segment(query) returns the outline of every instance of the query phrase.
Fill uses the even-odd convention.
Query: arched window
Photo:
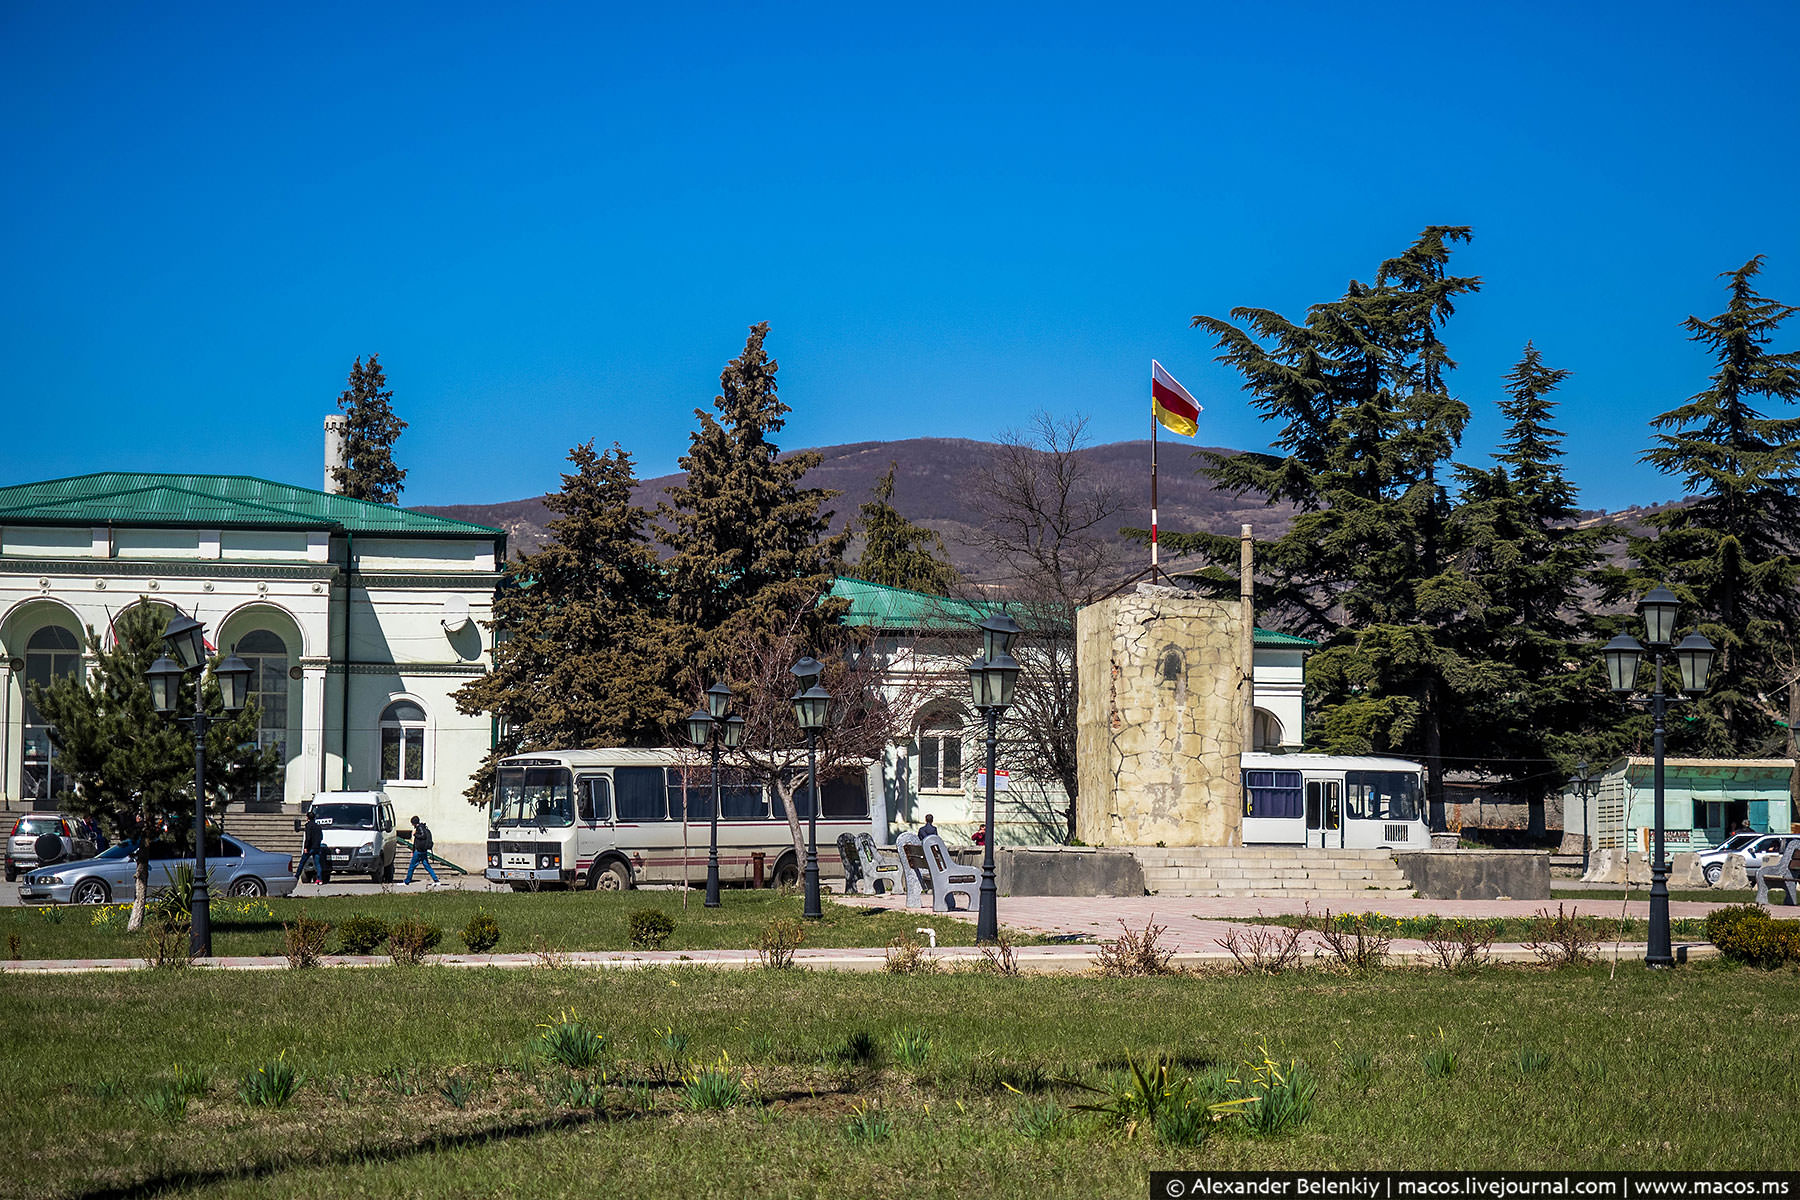
[[[386,783],[422,784],[426,782],[425,769],[426,713],[415,701],[399,700],[390,704],[381,715],[381,779]]]
[[[1253,736],[1253,749],[1257,751],[1266,751],[1279,749],[1284,743],[1285,731],[1280,721],[1272,714],[1262,709],[1255,709],[1254,713]]]
[[[238,796],[241,801],[281,803],[285,795],[285,771],[289,760],[288,743],[289,658],[287,648],[280,636],[265,628],[249,632],[237,640],[233,651],[252,669],[247,699],[258,712],[257,746],[264,748],[274,747],[278,752],[277,770],[273,778]]]
[[[956,714],[947,712],[927,717],[921,723],[918,735],[919,767],[916,777],[920,792],[962,790],[962,728]]]
[[[80,644],[74,633],[60,626],[46,626],[30,636],[26,644],[24,680],[22,794],[28,800],[47,800],[69,789],[72,784],[56,765],[56,748],[51,737],[53,726],[46,721],[32,700],[32,684],[47,687],[57,679],[79,674],[81,667]]]

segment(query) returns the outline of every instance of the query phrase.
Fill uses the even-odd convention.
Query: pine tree
[[[771,436],[780,431],[789,408],[777,398],[777,363],[765,354],[766,322],[752,326],[743,353],[724,368],[713,413],[696,409],[699,427],[691,436],[689,453],[680,459],[686,482],[669,489],[669,501],[659,506],[663,540],[672,552],[666,564],[671,615],[686,631],[690,668],[701,675],[716,673],[727,658],[730,641],[741,634],[772,632],[803,607],[811,614],[804,640],[821,659],[827,644],[840,636],[835,623],[845,605],[835,602],[820,604],[839,568],[847,534],[829,535],[829,513],[822,508],[833,493],[800,485],[804,475],[821,461],[816,451],[782,456]]]
[[[191,846],[194,803],[194,740],[188,728],[155,712],[145,671],[164,652],[162,636],[170,618],[169,609],[146,601],[124,610],[114,622],[111,647],[89,627],[85,640],[94,664],[84,677],[70,676],[33,688],[32,702],[53,726],[59,767],[73,781],[74,790],[58,798],[68,811],[94,819],[115,839],[140,838],[131,929],[140,927],[148,888],[149,837],[163,830],[177,844]],[[232,795],[274,777],[277,751],[257,748],[257,713],[253,704],[234,716],[224,712],[218,686],[207,673],[204,696],[211,721],[206,739],[208,813],[220,813]],[[191,674],[182,684],[176,712],[193,712],[195,679]]]
[[[491,795],[493,763],[500,757],[529,749],[663,744],[665,729],[687,711],[671,693],[673,667],[665,648],[669,639],[658,615],[660,571],[647,537],[647,513],[630,500],[636,480],[631,456],[618,446],[596,455],[591,442],[573,448],[568,457],[575,469],[544,503],[559,515],[549,523],[551,543],[511,565],[495,601],[493,669],[459,689],[454,700],[464,714],[492,713],[502,724],[499,742],[466,793],[472,804],[486,804]]]
[[[1720,651],[1706,692],[1671,733],[1674,744],[1691,754],[1726,755],[1758,754],[1783,744],[1775,710],[1761,695],[1780,686],[1779,662],[1800,631],[1800,417],[1767,415],[1772,406],[1791,406],[1800,396],[1800,351],[1775,352],[1767,348],[1780,327],[1800,309],[1765,298],[1752,287],[1764,260],[1759,256],[1720,277],[1729,280],[1727,310],[1711,320],[1690,316],[1684,327],[1716,357],[1711,386],[1652,421],[1661,432],[1643,459],[1683,483],[1693,500],[1649,517],[1658,534],[1628,540],[1635,568],[1609,573],[1605,594],[1614,601],[1633,599],[1660,583],[1684,601],[1683,622],[1695,622]]]
[[[1253,403],[1280,426],[1281,456],[1210,454],[1204,471],[1226,490],[1291,503],[1300,511],[1283,538],[1257,545],[1260,607],[1293,631],[1324,641],[1309,667],[1309,707],[1318,714],[1309,739],[1332,751],[1406,753],[1425,759],[1434,809],[1441,813],[1443,766],[1441,708],[1449,683],[1467,670],[1420,611],[1420,584],[1444,571],[1450,503],[1440,473],[1459,442],[1469,411],[1447,388],[1454,364],[1438,334],[1461,296],[1479,290],[1479,279],[1448,274],[1452,245],[1470,238],[1465,227],[1433,226],[1402,254],[1381,264],[1373,285],[1353,281],[1340,299],[1312,306],[1301,325],[1265,309],[1234,308],[1230,321],[1197,315],[1193,325],[1214,335],[1223,362],[1240,372]],[[1169,535],[1165,542],[1174,553],[1197,552],[1211,564],[1197,576],[1202,583],[1235,595],[1236,538],[1202,533]]]
[[[939,533],[908,521],[892,504],[897,463],[892,464],[876,483],[873,500],[860,506],[857,526],[865,544],[857,561],[849,567],[851,575],[869,582],[948,597],[960,577],[946,559],[947,550]]]
[[[349,416],[345,440],[345,464],[333,470],[341,491],[345,496],[387,504],[397,504],[406,472],[395,465],[392,455],[393,445],[408,425],[394,414],[391,404],[393,396],[376,354],[370,354],[366,368],[360,356],[353,365],[346,390],[338,398],[338,406]]]
[[[1582,587],[1591,580],[1609,527],[1577,525],[1576,491],[1562,470],[1561,434],[1551,424],[1556,404],[1550,397],[1570,374],[1547,366],[1531,343],[1506,378],[1507,397],[1499,406],[1509,425],[1493,468],[1458,467],[1462,488],[1447,531],[1451,563],[1441,576],[1421,589],[1421,609],[1465,666],[1459,682],[1444,699],[1447,726],[1456,730],[1456,756],[1466,764],[1520,781],[1535,804],[1551,780],[1561,780],[1583,754],[1598,759],[1596,731],[1613,723],[1617,708],[1605,691],[1598,657],[1592,653],[1593,624],[1582,607]]]

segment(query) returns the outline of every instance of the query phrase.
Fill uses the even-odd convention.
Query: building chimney
[[[335,414],[324,418],[324,477],[323,490],[332,494],[341,494],[343,490],[336,473],[346,466],[346,451],[347,415]]]

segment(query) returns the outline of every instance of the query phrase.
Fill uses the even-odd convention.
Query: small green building
[[[1666,758],[1665,763],[1664,808],[1665,842],[1668,853],[1704,850],[1724,840],[1742,822],[1757,832],[1792,833],[1795,821],[1789,785],[1796,765],[1792,759],[1698,759]],[[1654,824],[1654,758],[1634,756],[1615,761],[1600,777],[1594,795],[1584,803],[1578,795],[1567,796],[1564,821],[1565,836],[1577,839],[1586,834],[1593,849],[1628,847],[1641,852],[1649,846]]]

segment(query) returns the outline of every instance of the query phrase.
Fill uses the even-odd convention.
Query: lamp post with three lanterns
[[[1693,696],[1704,691],[1716,648],[1696,630],[1675,645],[1673,635],[1679,600],[1671,591],[1660,586],[1646,595],[1637,607],[1644,620],[1647,639],[1655,667],[1654,685],[1649,697],[1653,718],[1653,754],[1654,838],[1652,855],[1648,946],[1645,961],[1652,969],[1674,965],[1670,939],[1669,896],[1667,882],[1669,867],[1664,855],[1665,723],[1666,696],[1664,686],[1664,665],[1671,652],[1681,674],[1681,690]],[[1625,633],[1614,637],[1602,650],[1611,690],[1624,696],[1634,693],[1645,646]]]
[[[791,702],[796,722],[806,736],[808,756],[808,844],[803,877],[804,896],[803,919],[817,920],[823,917],[820,895],[816,829],[819,804],[816,757],[816,736],[827,726],[831,695],[819,683],[824,667],[815,659],[807,655],[790,669],[799,684]]]
[[[986,722],[986,770],[984,838],[976,937],[978,942],[993,942],[998,939],[997,892],[995,873],[995,820],[997,721],[1012,701],[1021,665],[1008,653],[1021,628],[1004,611],[981,622],[984,655],[968,665],[973,703]]]
[[[719,774],[721,746],[735,750],[741,743],[745,721],[741,715],[727,715],[732,695],[730,688],[720,680],[706,692],[707,711],[694,711],[685,721],[688,739],[698,747],[710,743],[712,795],[709,852],[704,907],[715,908],[721,905],[718,845],[718,827],[721,796]]]
[[[174,657],[161,656],[145,671],[156,712],[191,728],[195,744],[194,880],[190,905],[190,952],[199,958],[212,956],[206,850],[205,740],[212,717],[206,712],[203,675],[195,680],[195,709],[191,716],[176,716],[181,683],[187,674],[204,671],[207,661],[203,624],[177,611],[164,632],[164,642]],[[219,684],[223,710],[228,714],[240,713],[244,707],[252,668],[234,654],[213,666],[212,674]]]

